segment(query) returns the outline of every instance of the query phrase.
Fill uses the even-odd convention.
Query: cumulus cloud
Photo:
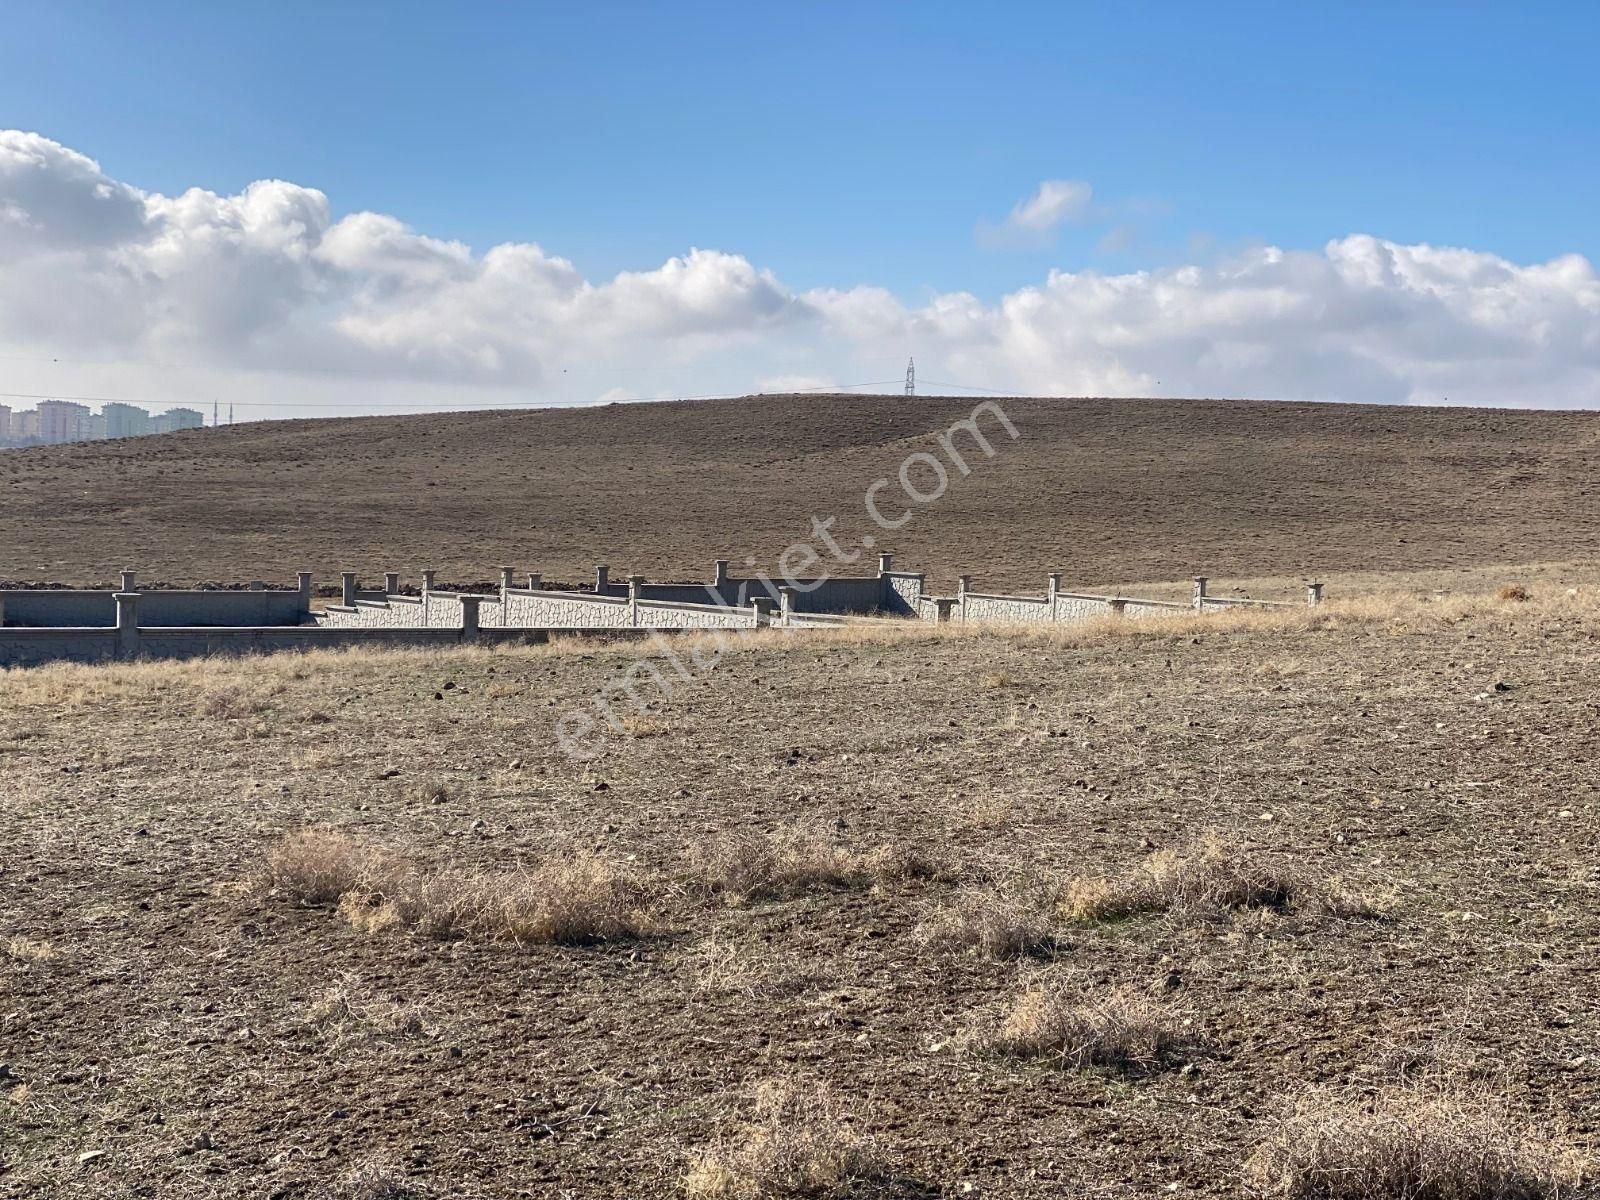
[[[1261,246],[1215,262],[1120,274],[1063,271],[992,301],[955,291],[910,306],[885,289],[868,286],[797,291],[738,254],[695,248],[656,267],[596,281],[532,241],[477,251],[461,243],[433,238],[379,212],[336,215],[328,196],[310,187],[267,179],[228,197],[197,188],[171,198],[109,178],[91,158],[35,134],[0,132],[0,343],[50,356],[98,355],[124,362],[183,362],[205,372],[210,395],[227,373],[332,374],[345,394],[385,395],[392,384],[516,389],[525,400],[743,390],[780,381],[879,378],[915,353],[922,376],[1040,394],[1181,394],[1600,407],[1600,286],[1593,264],[1576,254],[1528,265],[1469,249],[1397,244],[1357,233],[1310,251]],[[1036,236],[1088,213],[1093,191],[1074,181],[1050,181],[1014,209],[1006,224]]]

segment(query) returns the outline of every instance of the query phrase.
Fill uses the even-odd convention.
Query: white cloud
[[[1047,180],[1042,182],[1032,195],[1018,202],[1000,224],[980,223],[977,233],[979,243],[988,246],[1026,245],[1041,246],[1050,244],[1063,224],[1086,222],[1092,215],[1093,188],[1088,182],[1073,180]]]
[[[921,376],[1042,394],[1163,394],[1600,407],[1600,286],[1593,264],[1576,254],[1529,266],[1470,249],[1398,244],[1355,234],[1313,251],[1258,247],[1214,263],[1122,274],[1060,271],[992,302],[955,291],[910,307],[880,287],[795,291],[741,256],[704,248],[599,282],[534,243],[506,243],[483,252],[425,235],[382,213],[335,214],[323,192],[282,181],[261,181],[230,197],[196,189],[169,198],[108,178],[92,160],[37,135],[0,131],[0,344],[20,358],[109,359],[118,364],[67,376],[68,367],[16,367],[17,390],[42,390],[147,397],[154,363],[173,401],[284,394],[272,379],[297,378],[291,394],[335,401],[401,397],[466,407],[474,396],[567,402],[614,394],[689,394],[749,390],[764,382],[888,377],[914,352]],[[1089,212],[1089,185],[1055,180],[1015,208],[1007,224],[1036,237]]]
[[[1083,220],[1088,214],[1093,195],[1092,187],[1087,182],[1071,180],[1048,180],[1043,182],[1032,196],[1014,206],[1005,223],[1008,227],[1022,232],[1043,233],[1053,231],[1065,222]]]

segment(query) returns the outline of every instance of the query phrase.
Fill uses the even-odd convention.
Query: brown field
[[[1068,586],[1118,585],[1207,573],[1217,579],[1468,567],[1511,562],[1600,561],[1600,414],[1173,400],[1000,400],[1022,436],[996,434],[992,460],[967,450],[972,471],[893,534],[875,528],[863,510],[864,490],[973,410],[974,398],[789,396],[572,409],[261,423],[119,442],[0,452],[0,580],[104,583],[131,565],[148,581],[287,579],[304,567],[331,584],[337,571],[440,570],[442,583],[482,582],[503,562],[572,582],[589,579],[595,559],[657,579],[703,580],[717,556],[772,568],[784,548],[810,538],[811,518],[837,517],[833,534],[849,549],[869,534],[941,589],[964,571],[986,586],[1042,589],[1045,572],[1066,571]],[[900,512],[894,485],[883,496],[886,515]]]
[[[0,950],[0,1194],[59,1197],[1146,1197],[1151,1196],[1552,1198],[1592,1185],[1600,1139],[1600,765],[1600,593],[1592,567],[1563,565],[1390,581],[1390,595],[1299,610],[1031,632],[906,630],[750,636],[726,644],[712,669],[634,713],[581,764],[560,753],[555,723],[630,665],[638,646],[564,643],[518,650],[292,656],[247,662],[58,667],[0,674]],[[1237,553],[1240,575],[1312,548],[1357,568],[1404,549],[1440,566],[1553,538],[1546,512],[1515,533],[1517,497],[1574,489],[1579,450],[1547,443],[1536,465],[1509,449],[1481,473],[1484,514],[1446,539],[1441,493],[1423,492],[1369,551],[1376,500],[1355,515],[1286,487],[1294,538],[1258,524],[1267,491],[1201,487],[1207,453],[1163,474],[1262,530]],[[966,544],[1030,569],[1059,552],[1097,561],[1073,540],[1105,514],[1057,529],[994,516],[1036,540]],[[1351,464],[1361,422],[1416,422],[1417,413],[1238,407],[1272,432],[1310,421],[1341,423]],[[163,558],[235,572],[252,544],[177,525]],[[382,421],[368,428],[529,429],[611,419],[594,414]],[[568,546],[595,541],[623,486],[611,478],[592,512],[558,516]],[[1061,513],[1082,481],[1040,451],[1029,478]],[[322,495],[335,519],[285,534],[354,545],[350,497]],[[1478,413],[1455,426],[1531,431],[1591,420]],[[1149,484],[1135,502],[1151,529],[1179,521]],[[218,433],[216,446],[286,444],[284,429]],[[1037,409],[1083,437],[1094,405]],[[193,459],[134,526],[172,513]],[[792,460],[749,475],[787,481],[801,504],[806,472]],[[682,516],[697,556],[712,527],[705,507]],[[1125,574],[1160,574],[1151,549],[1128,545]],[[692,409],[615,414],[665,429]],[[1431,462],[1478,460],[1441,432]],[[1188,418],[1172,405],[1134,409],[1177,430]],[[1371,446],[1370,473],[1401,470],[1392,448]],[[960,518],[977,540],[992,493]]]

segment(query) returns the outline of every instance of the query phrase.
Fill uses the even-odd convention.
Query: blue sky
[[[1600,5],[807,4],[544,5],[12,3],[0,43],[0,126],[37,133],[95,160],[108,178],[169,196],[194,186],[230,196],[259,179],[284,179],[327,194],[333,218],[372,209],[436,239],[461,240],[480,253],[500,242],[534,242],[592,282],[653,268],[698,246],[738,256],[792,290],[884,288],[911,310],[963,292],[990,306],[1061,271],[1110,276],[1224,262],[1261,245],[1311,252],[1355,233],[1402,245],[1458,246],[1527,266],[1566,255],[1599,256],[1600,102],[1594,65]],[[1007,214],[1048,180],[1086,182],[1094,194],[1082,213],[1022,237],[1003,235]],[[812,373],[836,379],[847,373],[835,356]],[[1162,372],[1135,364],[1130,375],[1149,384]]]

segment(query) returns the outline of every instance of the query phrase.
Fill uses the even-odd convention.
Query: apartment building
[[[155,415],[141,407],[120,402],[107,402],[97,414],[85,405],[71,401],[42,400],[34,410],[17,411],[0,404],[0,446],[14,447],[41,444],[54,444],[130,437],[204,427],[205,415],[198,410],[176,407]]]
[[[122,438],[140,436],[151,432],[151,415],[146,409],[120,402],[110,402],[102,406],[102,413],[105,429],[103,436],[109,438]]]

